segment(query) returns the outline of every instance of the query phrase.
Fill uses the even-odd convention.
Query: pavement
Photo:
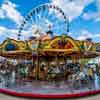
[[[46,99],[40,99],[26,98],[21,98],[7,95],[0,93],[0,100],[48,100]],[[71,99],[51,99],[54,100],[100,100],[100,94],[97,94],[97,95],[85,97],[83,98],[76,98],[74,99],[75,98]]]

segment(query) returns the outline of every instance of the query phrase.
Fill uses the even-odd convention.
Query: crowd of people
[[[42,64],[40,66],[39,74],[39,78],[40,80],[44,80],[49,81],[49,80],[58,81],[64,80],[69,81],[78,82],[80,85],[80,81],[84,83],[85,82],[89,83],[89,82],[94,80],[95,78],[95,74],[99,76],[100,76],[100,69],[95,63],[92,68],[91,65],[88,64],[84,65],[83,69],[81,71],[80,67],[81,67],[79,63],[66,63],[68,64],[62,63],[58,65],[54,63],[51,63],[47,69],[46,63]],[[35,65],[31,63],[17,63],[15,64],[10,62],[10,61],[5,60],[0,62],[0,83],[5,84],[5,86],[10,86],[10,85],[18,83],[18,84],[22,82],[22,83],[26,81],[34,81],[36,78],[36,72]]]
[[[5,59],[4,61],[0,62],[0,83],[5,84],[7,86],[14,84],[18,83],[16,82],[21,83],[23,80],[28,79],[29,74],[32,72],[32,67],[30,63],[29,64],[25,63],[17,63],[15,64],[9,61],[8,61]]]

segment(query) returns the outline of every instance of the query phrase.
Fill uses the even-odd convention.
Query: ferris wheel
[[[45,4],[41,5],[37,7],[32,9],[27,15],[24,20],[21,24],[18,31],[18,38],[19,40],[25,38],[26,38],[23,34],[24,32],[28,32],[27,33],[25,33],[29,35],[27,36],[38,35],[42,33],[45,33],[50,30],[51,31],[55,34],[54,35],[58,34],[59,35],[63,34],[67,34],[67,33],[69,30],[68,25],[69,27],[69,23],[68,19],[62,10],[58,7],[54,5],[50,4]]]

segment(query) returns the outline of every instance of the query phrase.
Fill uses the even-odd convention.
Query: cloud
[[[81,30],[81,32],[79,33],[81,33],[79,37],[76,39],[81,40],[86,40],[88,38],[94,39],[95,38],[100,38],[100,34],[94,34],[90,32],[87,30]]]
[[[16,27],[17,28],[13,29],[14,28],[10,29],[4,26],[0,26],[0,38],[7,39],[5,38],[10,38],[17,39],[18,29],[18,25],[19,27],[24,18],[21,14],[17,9],[18,5],[17,5],[13,3],[8,0],[6,1],[4,1],[2,5],[0,7],[0,19],[9,19],[14,22],[15,22],[16,26]],[[25,36],[28,37],[25,35],[28,35],[28,31],[22,31],[22,33],[21,33],[24,38]]]
[[[82,17],[84,20],[94,20],[95,22],[99,22],[100,20],[100,12],[86,12],[88,13],[84,13]]]
[[[96,0],[96,6],[99,11],[100,11],[100,0]]]
[[[69,19],[71,21],[81,15],[85,7],[89,4],[93,2],[93,0],[51,0],[51,2],[55,5],[56,5],[61,8]]]
[[[0,27],[0,33],[1,39],[3,35],[6,39],[7,37],[15,39],[17,38],[17,34],[15,33],[19,33],[17,31],[17,29],[9,29],[5,27],[1,26]]]
[[[20,12],[16,9],[17,5],[9,1],[7,1],[3,3],[0,8],[0,17],[1,19],[8,18],[15,22],[17,25],[21,25],[20,24],[24,18],[23,17]]]
[[[99,22],[100,20],[100,0],[96,0],[95,4],[97,11],[96,12],[90,11],[87,12],[83,14],[82,18],[86,20],[93,20],[97,22]]]
[[[5,27],[1,26],[0,27],[0,38],[2,38],[2,35],[4,39],[9,38],[16,39],[17,41],[18,35],[18,29],[17,28],[15,29],[9,29]],[[21,33],[21,40],[25,40],[29,38],[30,36],[34,36],[39,37],[38,31],[39,32],[41,31],[36,28],[38,27],[33,26],[27,30],[23,30]],[[37,33],[37,34],[34,33],[38,32]],[[34,30],[34,31],[33,32],[33,30]]]
[[[2,33],[7,29],[4,27],[0,26],[0,35],[4,34]]]
[[[0,18],[4,19],[5,18],[4,11],[0,9]]]

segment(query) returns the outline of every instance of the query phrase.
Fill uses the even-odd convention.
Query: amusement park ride
[[[6,65],[4,66],[1,61],[0,64],[0,75],[3,77],[0,79],[6,80],[3,85],[3,88],[7,89],[10,87],[6,83],[9,77],[4,78],[8,69],[9,73],[7,74],[12,74],[14,79],[14,83],[22,85],[21,82],[29,82],[30,84],[35,81],[40,82],[52,82],[57,81],[58,83],[63,81],[72,82],[82,82],[81,85],[84,84],[87,86],[89,84],[90,86],[90,82],[93,82],[94,77],[96,73],[100,75],[99,71],[100,69],[100,62],[96,63],[94,62],[92,63],[94,67],[94,68],[89,67],[88,63],[91,59],[95,58],[99,59],[100,53],[100,43],[94,43],[88,39],[83,41],[75,40],[72,37],[68,36],[69,28],[69,21],[68,19],[62,10],[58,7],[54,5],[50,4],[44,4],[31,10],[25,18],[20,27],[19,28],[18,35],[17,33],[18,38],[17,40],[9,38],[8,38],[3,42],[0,45],[0,56],[5,58],[7,59],[2,62]],[[16,61],[16,65],[10,64],[7,61],[7,60],[11,60]],[[29,32],[29,37],[25,37],[22,33],[25,31]],[[5,70],[5,75],[2,74],[4,68]],[[87,73],[83,72],[86,68]],[[8,88],[6,88],[5,83],[8,87]],[[89,90],[84,90],[85,92]],[[5,66],[9,66],[7,67],[5,68]],[[81,77],[82,75],[83,73],[83,77]],[[14,85],[11,86],[14,87]],[[88,66],[87,68],[85,67]],[[16,73],[11,73],[14,72]]]

